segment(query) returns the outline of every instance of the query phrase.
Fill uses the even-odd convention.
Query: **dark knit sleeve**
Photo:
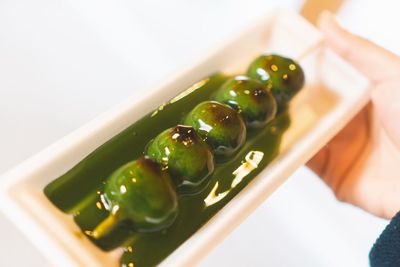
[[[390,223],[385,229],[375,243],[372,248],[370,252],[369,257],[371,267],[393,267],[400,266],[400,212],[394,216]]]

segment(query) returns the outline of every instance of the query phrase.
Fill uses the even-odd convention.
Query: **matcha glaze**
[[[134,267],[143,267],[157,265],[199,229],[260,172],[278,153],[282,135],[289,125],[290,121],[288,114],[282,109],[275,119],[262,128],[248,130],[245,144],[230,158],[216,163],[214,171],[208,178],[208,183],[200,193],[195,195],[179,195],[179,208],[177,217],[171,226],[161,231],[150,233],[138,233],[129,221],[122,221],[109,233],[98,239],[92,237],[92,232],[96,226],[108,217],[109,213],[105,208],[101,198],[106,180],[116,169],[125,164],[142,156],[147,144],[161,132],[182,122],[183,118],[198,104],[203,101],[210,100],[215,92],[229,77],[219,74],[215,74],[209,78],[204,79],[138,121],[97,149],[69,171],[48,185],[43,191],[53,204],[66,213],[73,215],[75,221],[85,235],[100,248],[107,251],[120,247],[124,247],[124,253],[121,259],[121,266]]]

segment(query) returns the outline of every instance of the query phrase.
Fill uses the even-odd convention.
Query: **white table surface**
[[[0,0],[0,172],[5,171],[88,121],[130,95],[140,96],[143,89],[177,69],[182,67],[227,36],[263,14],[277,4],[299,9],[304,1],[296,0],[199,1],[159,0],[140,1],[130,0],[70,0],[66,1],[46,0]],[[201,266],[367,266],[367,254],[372,244],[387,222],[367,214],[349,205],[337,202],[323,183],[303,167],[210,255]],[[354,31],[363,35],[400,54],[398,0],[348,0],[339,11],[339,16],[344,24]],[[0,266],[48,266],[47,262],[4,216],[0,214]]]

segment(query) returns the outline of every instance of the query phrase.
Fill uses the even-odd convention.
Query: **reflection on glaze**
[[[261,161],[263,159],[264,153],[260,151],[250,151],[245,157],[245,159],[239,167],[232,172],[234,178],[232,181],[230,189],[227,190],[221,193],[216,194],[219,185],[218,181],[207,196],[204,201],[206,207],[210,206],[222,200],[226,196],[249,174],[258,167],[258,165]]]
[[[182,125],[178,125],[164,131],[153,139],[146,148],[145,155],[161,165],[164,169],[168,171],[177,186],[180,193],[187,194],[197,193],[207,185],[207,179],[214,169],[214,158],[208,146],[201,140],[192,127]]]
[[[201,88],[205,85],[210,81],[210,78],[206,78],[206,79],[201,80],[190,87],[170,100],[168,103],[165,103],[159,106],[151,115],[151,117],[153,117],[157,115],[159,111],[162,111],[167,104],[172,104],[184,98],[195,91]]]
[[[229,105],[240,113],[244,119],[248,127],[253,128],[258,128],[264,126],[276,117],[277,109],[277,105],[275,99],[272,95],[262,83],[254,79],[244,76],[236,76],[223,84],[216,94],[214,98],[217,101]]]
[[[225,191],[221,193],[216,194],[217,190],[218,190],[219,182],[217,181],[214,186],[210,192],[204,200],[205,206],[208,207],[218,202],[224,198],[230,191],[230,190]]]
[[[247,71],[247,75],[252,78],[257,79],[269,88],[277,101],[279,106],[285,105],[289,101],[300,91],[304,84],[305,80],[304,73],[301,67],[296,62],[291,59],[277,55],[261,55],[254,60],[250,65]]]
[[[123,221],[129,221],[133,226],[136,232],[144,232],[157,231],[165,228],[171,225],[175,219],[178,211],[178,205],[177,194],[171,178],[166,171],[161,169],[159,165],[146,158],[140,158],[122,166],[113,173],[106,184],[101,199],[110,213],[108,217],[101,222],[94,230],[88,233],[92,237],[98,239],[110,233],[111,230]],[[96,207],[101,206],[100,202],[96,202]]]
[[[201,80],[198,82],[197,82],[187,89],[180,94],[175,97],[168,102],[172,104],[180,100],[197,90],[201,88],[207,83],[209,82],[210,78],[206,78],[206,79]]]
[[[215,101],[206,101],[199,104],[188,114],[184,120],[184,124],[192,126],[196,132],[211,148],[213,153],[217,156],[222,156],[226,158],[230,156],[240,148],[244,144],[247,130],[244,122],[241,116],[235,110],[228,106]]]
[[[259,163],[260,163],[264,156],[264,153],[260,151],[250,151],[246,156],[244,162],[232,173],[235,177],[233,181],[232,180],[231,188],[233,188],[237,186],[250,172],[257,168]]]

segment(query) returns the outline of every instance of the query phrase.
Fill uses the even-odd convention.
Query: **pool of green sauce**
[[[210,99],[212,95],[229,77],[222,74],[216,74],[197,83],[182,94],[144,117],[102,145],[69,171],[46,186],[44,192],[51,202],[64,212],[73,215],[74,220],[86,235],[90,239],[100,248],[107,251],[120,247],[125,247],[125,252],[121,259],[121,266],[127,266],[144,267],[156,265],[162,261],[201,227],[273,160],[278,153],[282,135],[289,126],[290,120],[287,112],[282,111],[275,120],[262,129],[248,131],[245,145],[233,157],[222,162],[217,162],[215,170],[209,179],[209,183],[202,192],[196,195],[179,197],[179,214],[172,226],[160,232],[136,234],[128,222],[123,222],[107,235],[97,240],[90,237],[91,231],[110,214],[100,202],[100,196],[107,177],[116,169],[125,163],[137,159],[142,155],[146,145],[150,140],[164,130],[180,123],[183,117],[199,103]],[[253,168],[247,169],[246,160],[254,154],[258,155],[257,165],[252,164]],[[241,168],[247,170],[239,183],[232,184],[233,180],[238,178],[237,170]],[[223,198],[216,198],[217,194],[225,193]]]

